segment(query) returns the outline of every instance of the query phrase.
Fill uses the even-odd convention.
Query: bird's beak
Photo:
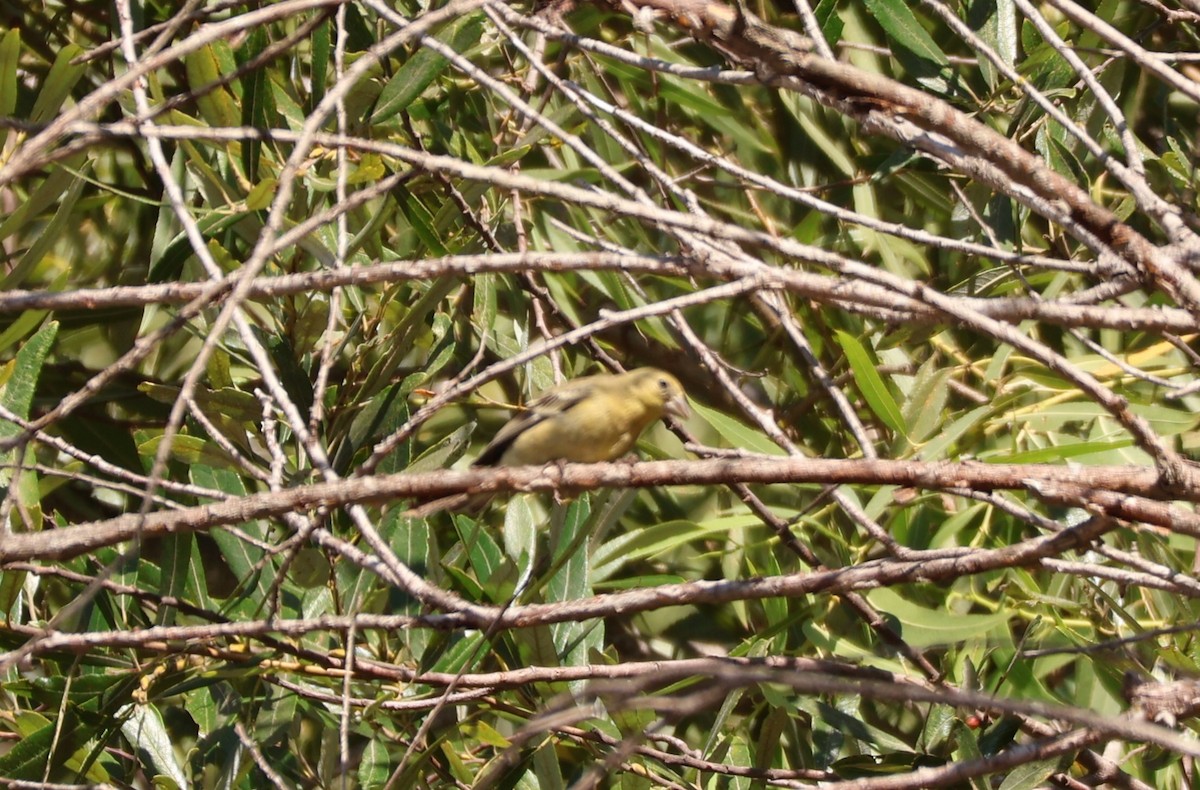
[[[681,420],[685,420],[691,417],[691,410],[684,395],[680,394],[667,401],[664,405],[664,412],[673,416]]]

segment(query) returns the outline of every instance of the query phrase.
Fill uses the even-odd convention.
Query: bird
[[[655,368],[640,368],[621,374],[599,374],[575,379],[543,393],[503,426],[471,465],[475,467],[537,465],[556,461],[590,463],[615,460],[630,452],[645,429],[665,415],[687,420],[691,413],[683,388],[675,376]]]
[[[477,467],[540,465],[557,462],[590,463],[617,460],[632,450],[642,433],[652,424],[666,415],[687,419],[692,414],[683,387],[674,376],[656,368],[641,368],[620,374],[597,374],[572,380],[542,393],[502,427],[471,465]],[[492,495],[464,493],[441,498],[412,509],[406,515],[410,517],[424,517],[445,509],[479,512],[487,503]]]

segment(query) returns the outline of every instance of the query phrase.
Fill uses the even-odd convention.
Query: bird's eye
[[[659,382],[660,390],[664,393],[670,393],[670,383],[664,378],[660,378]]]

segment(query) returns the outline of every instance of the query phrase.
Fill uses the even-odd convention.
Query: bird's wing
[[[504,425],[471,466],[488,466],[496,464],[516,439],[523,433],[539,423],[567,411],[585,399],[593,392],[596,377],[591,376],[573,380],[545,392],[529,404],[526,409],[515,416]]]

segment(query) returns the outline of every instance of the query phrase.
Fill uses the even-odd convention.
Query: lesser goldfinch
[[[668,413],[684,420],[691,414],[682,386],[675,377],[658,369],[644,368],[618,375],[602,374],[575,379],[543,393],[504,425],[471,466],[509,466],[536,465],[559,461],[588,463],[614,460],[629,452],[647,427]],[[424,517],[444,509],[481,510],[491,498],[490,494],[472,494],[466,493],[442,498],[410,510],[409,517]]]
[[[504,426],[474,462],[473,466],[511,466],[543,464],[554,461],[597,462],[614,460],[628,453],[646,428],[667,413],[685,420],[691,413],[683,389],[675,377],[658,369],[644,368],[617,375],[601,374],[576,379],[543,393]]]

